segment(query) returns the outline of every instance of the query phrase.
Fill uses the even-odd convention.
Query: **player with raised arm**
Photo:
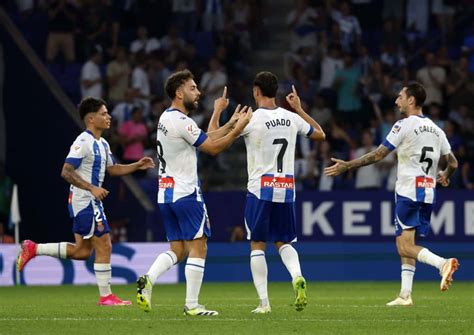
[[[17,260],[18,271],[22,271],[25,265],[36,256],[44,255],[62,259],[87,260],[95,249],[95,256],[94,269],[100,295],[98,305],[107,306],[131,305],[130,301],[122,300],[112,293],[110,284],[112,270],[110,262],[112,247],[108,224],[102,201],[109,193],[102,185],[106,171],[113,176],[120,176],[154,167],[154,163],[151,158],[145,157],[134,163],[126,165],[116,164],[112,156],[108,142],[101,137],[103,132],[110,127],[111,119],[104,101],[97,98],[89,97],[83,99],[78,106],[79,113],[86,126],[86,130],[77,137],[71,147],[62,169],[61,176],[70,184],[69,203],[69,211],[73,221],[73,230],[75,238],[75,244],[65,242],[55,243],[36,243],[30,240],[23,241]]]
[[[261,72],[256,75],[253,84],[253,96],[258,107],[254,114],[252,119],[242,133],[244,137],[247,151],[247,164],[249,178],[245,212],[245,223],[247,231],[247,237],[251,242],[250,262],[253,279],[260,301],[259,305],[251,312],[257,314],[265,314],[271,312],[267,289],[267,275],[268,271],[265,256],[266,242],[273,242],[279,253],[283,262],[291,276],[295,294],[295,300],[294,304],[297,311],[303,310],[307,304],[306,287],[306,282],[302,274],[298,254],[290,243],[296,241],[295,194],[294,165],[297,135],[306,136],[315,141],[321,141],[325,139],[325,134],[319,124],[314,120],[302,109],[300,99],[294,87],[286,99],[295,113],[277,106],[275,99],[278,87],[278,81],[275,75],[269,72]]]
[[[201,192],[197,171],[197,148],[214,156],[229,147],[240,134],[252,117],[252,109],[238,106],[230,121],[223,126],[207,133],[201,130],[188,115],[197,108],[200,95],[192,73],[186,69],[175,73],[166,80],[165,89],[172,102],[171,106],[160,117],[157,128],[157,147],[159,163],[159,178],[158,201],[166,232],[167,238],[170,243],[170,250],[158,256],[146,275],[141,275],[137,281],[137,303],[145,311],[151,311],[152,286],[159,276],[187,257],[185,269],[186,285],[186,299],[183,314],[193,316],[211,316],[218,315],[217,311],[207,309],[198,303],[198,298],[204,273],[207,250],[207,238],[211,236],[210,225],[205,204]],[[229,104],[224,87],[224,94],[214,102],[214,113],[220,114]]]
[[[424,237],[429,233],[430,225],[430,220],[435,194],[436,181],[446,188],[449,184],[449,179],[456,169],[458,164],[444,132],[433,122],[422,113],[422,107],[426,97],[426,93],[422,85],[418,83],[411,83],[401,90],[396,101],[397,106],[406,118],[396,122],[382,144],[375,150],[348,162],[332,158],[335,164],[325,169],[325,174],[329,176],[336,176],[352,169],[378,162],[387,156],[390,152],[396,148],[398,153],[398,165],[395,200],[395,213],[396,243],[398,252],[401,258],[401,290],[398,297],[386,305],[391,306],[407,306],[414,305],[411,296],[416,260],[435,267],[439,270],[441,277],[440,289],[445,292],[453,281],[452,276],[459,266],[457,259],[453,258],[445,259],[416,244],[416,236]],[[437,174],[439,158],[445,156],[448,166]]]

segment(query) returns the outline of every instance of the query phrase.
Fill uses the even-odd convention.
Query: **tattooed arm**
[[[444,156],[447,160],[447,165],[446,169],[439,172],[437,182],[441,184],[442,186],[446,187],[448,186],[450,181],[449,179],[453,173],[454,173],[458,166],[458,162],[456,158],[452,152],[450,152],[450,153]]]
[[[341,174],[351,169],[355,169],[364,166],[376,163],[385,158],[390,152],[388,148],[383,145],[379,145],[377,149],[370,152],[356,159],[347,162],[339,159],[331,158],[332,161],[337,163],[329,167],[325,168],[324,173],[329,176],[336,176]]]
[[[83,179],[75,170],[74,166],[70,164],[66,163],[62,167],[61,175],[67,182],[74,186],[82,189],[91,192],[96,199],[102,200],[110,193],[106,189],[101,187],[95,186],[88,182]]]

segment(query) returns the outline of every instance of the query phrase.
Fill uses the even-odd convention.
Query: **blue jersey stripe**
[[[307,137],[311,136],[314,131],[314,129],[310,124],[310,128],[307,134],[306,135]]]
[[[109,152],[107,144],[104,142],[102,142],[103,146],[105,150],[106,166],[105,164],[106,168],[108,164],[108,155],[109,157],[108,152]]]
[[[165,203],[171,203],[173,202],[173,198],[174,188],[166,188],[164,192],[164,199]]]
[[[420,202],[425,202],[425,197],[426,195],[425,188],[416,188],[416,200]]]
[[[390,143],[386,138],[382,144],[383,145],[389,149],[391,151],[395,149],[395,146]]]
[[[82,161],[82,158],[76,158],[68,157],[67,159],[66,157],[65,163],[67,163],[71,165],[76,169],[79,167]]]
[[[294,189],[290,189],[288,188],[286,189],[285,198],[285,202],[293,202],[294,194]],[[285,175],[285,178],[293,178],[293,175]]]
[[[93,164],[92,171],[91,183],[95,186],[99,186],[100,177],[101,161],[101,156],[99,147],[97,143],[98,142],[94,142],[93,147],[94,156],[94,160]]]
[[[193,145],[195,147],[199,147],[208,137],[206,133],[201,130],[201,133],[198,138]]]
[[[260,198],[262,200],[273,201],[273,188],[271,187],[261,187]],[[274,175],[272,174],[265,174],[261,176],[264,177],[274,177]]]

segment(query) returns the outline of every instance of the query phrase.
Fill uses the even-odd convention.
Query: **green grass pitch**
[[[358,282],[330,283],[308,282],[309,304],[303,312],[296,312],[292,306],[293,294],[290,283],[269,283],[269,292],[273,312],[268,315],[253,315],[249,312],[259,303],[252,283],[204,283],[201,293],[200,302],[221,313],[216,317],[186,317],[182,315],[185,291],[185,285],[159,285],[154,287],[153,298],[153,310],[149,313],[142,312],[135,303],[135,285],[115,286],[114,291],[118,296],[133,300],[133,305],[128,307],[99,307],[95,305],[97,301],[97,288],[93,286],[25,287],[0,287],[0,334],[174,334],[178,335],[199,334],[404,334],[474,334],[474,282],[456,282],[448,292],[439,292],[438,282],[415,282],[413,298],[416,306],[391,308],[383,305],[396,296],[399,289],[399,282]]]

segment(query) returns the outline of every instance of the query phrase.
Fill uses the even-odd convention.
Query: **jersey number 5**
[[[288,141],[286,139],[282,138],[277,138],[279,139],[274,139],[273,143],[274,145],[278,145],[281,144],[282,146],[278,154],[277,159],[277,172],[280,173],[282,172],[283,168],[283,158],[286,151],[288,145]]]
[[[163,149],[161,144],[160,141],[157,141],[157,151],[158,159],[160,164],[159,168],[160,170],[160,174],[165,174],[166,172],[166,163],[163,157]]]
[[[429,152],[434,152],[433,147],[430,147],[426,146],[422,148],[420,160],[419,162],[422,163],[427,163],[426,169],[422,167],[422,170],[427,174],[429,174],[429,171],[433,164],[433,160],[430,158],[426,157],[428,151]]]

